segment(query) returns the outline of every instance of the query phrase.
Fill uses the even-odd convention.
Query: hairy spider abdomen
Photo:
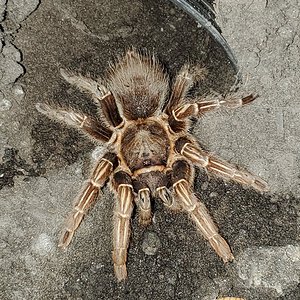
[[[170,148],[170,143],[168,135],[164,128],[156,121],[149,119],[144,120],[138,120],[127,126],[122,135],[121,144],[121,151],[126,163],[132,172],[145,168],[153,166],[166,166],[167,160],[169,156]]]
[[[159,115],[164,104],[169,88],[169,84],[167,76],[154,57],[148,56],[143,56],[134,51],[128,51],[124,57],[113,67],[109,81],[109,85],[110,89],[117,101],[121,105],[120,109],[127,120],[136,120],[140,118],[145,118]]]

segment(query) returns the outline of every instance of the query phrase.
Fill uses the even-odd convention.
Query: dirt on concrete
[[[75,197],[89,172],[93,158],[91,154],[95,146],[76,131],[47,119],[36,111],[34,106],[36,102],[51,102],[95,114],[95,108],[90,98],[64,82],[59,73],[59,67],[90,75],[94,78],[101,77],[109,64],[131,47],[154,53],[172,77],[185,62],[204,65],[208,68],[208,77],[193,91],[200,94],[215,91],[221,93],[228,92],[237,79],[232,66],[218,43],[187,14],[168,1],[118,1],[53,0],[49,1],[25,1],[21,4],[14,1],[0,1],[2,16],[2,45],[0,109],[0,152],[3,159],[0,165],[0,197],[1,204],[0,235],[1,260],[0,299],[190,299],[213,300],[220,296],[233,296],[248,299],[274,299],[295,300],[300,298],[299,195],[297,188],[299,184],[299,157],[296,153],[297,145],[288,145],[285,152],[281,147],[299,131],[285,118],[284,141],[281,135],[280,120],[282,103],[277,102],[276,111],[271,103],[272,82],[259,77],[270,64],[264,65],[265,58],[272,47],[267,40],[255,51],[244,52],[247,34],[252,33],[250,42],[262,33],[258,17],[250,31],[242,24],[243,14],[248,15],[249,6],[226,1],[226,6],[218,5],[218,22],[236,52],[243,70],[249,77],[243,90],[261,93],[261,99],[245,109],[208,116],[194,126],[194,133],[205,146],[225,159],[246,167],[270,181],[271,191],[265,194],[214,178],[199,169],[195,182],[195,190],[208,208],[234,253],[236,261],[225,265],[196,231],[185,214],[174,214],[168,211],[157,201],[154,205],[153,224],[145,228],[139,226],[136,216],[132,222],[132,235],[127,263],[129,277],[125,283],[117,283],[111,263],[113,196],[106,187],[100,199],[83,222],[68,250],[64,252],[57,248],[58,236]],[[264,7],[254,0],[255,8],[251,7],[251,15],[265,14],[267,21],[284,9],[277,1]],[[263,85],[250,80],[254,77],[253,68],[259,60],[260,66],[254,68]],[[274,34],[276,25],[269,21],[267,29]],[[285,115],[290,114],[293,108],[286,106]],[[297,34],[292,43],[300,45]],[[297,11],[294,1],[288,1]],[[238,25],[234,25],[236,15]]]

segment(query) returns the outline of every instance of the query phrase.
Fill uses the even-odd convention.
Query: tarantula
[[[231,96],[188,99],[187,94],[193,85],[205,75],[205,68],[183,66],[170,88],[169,80],[167,75],[154,57],[131,50],[112,67],[108,73],[105,83],[74,74],[69,71],[61,70],[61,75],[66,81],[91,95],[97,106],[101,122],[91,116],[61,108],[53,108],[47,104],[37,103],[36,107],[38,111],[50,118],[61,121],[82,131],[98,143],[105,143],[106,152],[98,161],[77,200],[60,241],[59,247],[67,248],[84,216],[98,196],[101,189],[108,180],[116,198],[113,221],[113,257],[115,275],[119,281],[126,279],[127,275],[126,264],[130,233],[130,221],[134,204],[137,206],[140,223],[144,225],[151,223],[151,198],[160,198],[165,206],[173,210],[183,210],[188,214],[204,237],[224,262],[232,261],[234,257],[227,242],[223,239],[203,203],[199,201],[193,191],[194,169],[196,165],[225,179],[229,179],[242,184],[250,186],[259,191],[264,191],[268,189],[266,182],[244,170],[240,170],[233,165],[220,159],[201,149],[196,140],[188,131],[191,117],[198,117],[207,112],[221,108],[236,108],[252,102],[256,98],[253,94],[242,98]]]

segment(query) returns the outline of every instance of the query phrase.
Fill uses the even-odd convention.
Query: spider
[[[151,202],[152,198],[159,198],[167,208],[176,211],[181,210],[187,213],[203,236],[225,263],[234,259],[229,245],[219,233],[204,204],[200,202],[193,191],[194,171],[195,166],[205,169],[225,179],[229,179],[244,185],[248,185],[261,192],[269,190],[266,181],[216,157],[200,148],[196,140],[188,131],[191,117],[198,117],[210,111],[222,108],[236,108],[252,102],[257,96],[251,95],[242,98],[228,95],[223,97],[204,97],[189,99],[187,95],[193,85],[205,76],[205,68],[183,66],[171,85],[167,75],[155,57],[142,54],[132,48],[107,71],[107,80],[101,82],[61,69],[61,75],[69,83],[90,94],[98,108],[98,120],[91,116],[62,108],[56,108],[44,103],[37,103],[36,107],[39,112],[52,119],[60,121],[74,127],[88,135],[92,140],[105,145],[105,154],[99,158],[88,180],[85,184],[69,217],[59,243],[59,247],[66,248],[70,243],[74,234],[88,210],[98,197],[100,190],[108,180],[115,195],[115,204],[113,220],[113,255],[114,271],[118,281],[126,280],[127,276],[126,262],[130,235],[130,221],[134,205],[136,204],[140,223],[146,225],[152,221]]]

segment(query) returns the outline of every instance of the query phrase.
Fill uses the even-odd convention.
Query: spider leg
[[[100,160],[97,164],[93,171],[91,176],[81,193],[78,200],[75,205],[71,214],[67,220],[66,228],[64,230],[59,243],[59,247],[65,248],[69,245],[76,230],[79,226],[84,216],[88,210],[97,198],[98,197],[100,188],[102,187],[112,172],[116,165],[117,158],[115,154],[111,153],[107,153]]]
[[[181,207],[174,197],[170,189],[171,189],[171,178],[172,174],[170,173],[168,174],[164,174],[164,176],[162,176],[160,181],[158,185],[155,190],[155,196],[161,199],[164,205],[165,206],[170,209],[174,211],[178,211],[181,210]]]
[[[138,208],[139,212],[139,220],[140,224],[145,225],[146,225],[150,224],[152,219],[151,208],[151,193],[149,188],[146,183],[145,183],[138,177],[132,181],[134,190],[137,195],[135,198],[135,202]]]
[[[69,83],[76,86],[81,90],[89,92],[94,97],[97,99],[101,99],[104,95],[108,93],[108,89],[107,88],[96,81],[88,77],[85,77],[80,74],[77,75],[69,70],[67,70],[62,68],[61,67],[60,72],[63,78]]]
[[[197,198],[194,193],[190,191],[190,183],[193,179],[191,168],[188,162],[184,160],[177,160],[173,165],[173,186],[174,192],[184,210],[188,213],[196,225],[197,229],[201,232],[205,239],[207,239],[215,251],[222,259],[225,263],[234,259],[233,255],[228,244],[218,232],[218,229],[214,223],[207,210],[203,203],[199,202]]]
[[[167,106],[165,112],[166,110],[167,114],[171,115],[173,109],[177,108],[184,100],[186,96],[186,95],[195,82],[200,80],[203,79],[206,74],[206,69],[198,66],[192,68],[187,65],[184,65],[181,69],[176,77],[172,88],[172,92]]]
[[[150,189],[148,188],[143,188],[145,189],[141,189],[138,191],[137,202],[139,210],[139,222],[143,225],[147,225],[151,223],[152,216],[151,211],[151,206]]]
[[[100,105],[101,110],[106,118],[109,124],[114,127],[118,127],[122,124],[123,120],[119,113],[119,111],[114,97],[110,91],[103,85],[96,81],[88,77],[85,77],[81,75],[76,75],[72,72],[64,69],[60,69],[61,74],[64,79],[69,83],[76,86],[81,90],[86,91],[92,95],[93,99],[97,105],[101,104]]]
[[[125,280],[127,276],[126,262],[127,260],[127,249],[129,244],[130,230],[130,221],[133,208],[133,202],[134,198],[133,193],[133,188],[130,175],[123,171],[118,171],[114,176],[113,180],[114,188],[117,194],[117,198],[114,214],[113,244],[113,249],[114,247],[112,258],[113,256],[115,274],[119,282],[120,281]]]
[[[139,221],[142,225],[146,225],[150,224],[152,219],[151,208],[151,193],[149,187],[142,181],[138,178],[134,180],[133,179],[133,184],[134,190],[137,194],[137,196],[135,199],[139,212]]]
[[[120,127],[122,126],[124,122],[121,116],[120,115],[115,99],[111,92],[108,92],[100,101],[101,110],[106,118],[109,124],[114,127]]]
[[[161,199],[164,205],[168,207],[171,207],[173,202],[173,197],[170,190],[165,186],[161,186],[161,187],[156,188],[156,196]]]
[[[57,109],[50,106],[44,103],[37,103],[36,108],[39,112],[45,115],[49,118],[64,123],[84,132],[94,139],[106,142],[110,139],[112,135],[112,131],[106,127],[102,124],[91,117],[84,114],[71,111],[64,109]]]
[[[220,99],[212,99],[204,100],[194,103],[188,104],[184,104],[172,111],[173,118],[178,122],[181,122],[188,118],[193,116],[198,117],[206,112],[219,109],[223,107],[226,108],[237,108],[247,104],[255,100],[258,96],[252,94],[242,98],[236,98],[231,95],[229,95]]]
[[[224,179],[229,179],[242,184],[250,186],[259,191],[264,192],[269,190],[268,184],[264,180],[257,176],[256,176],[245,170],[240,170],[233,165],[227,162],[215,157],[211,155],[207,152],[203,150],[187,139],[183,137],[177,140],[175,146],[177,151],[182,155],[194,163],[196,166],[205,168],[209,171]]]

